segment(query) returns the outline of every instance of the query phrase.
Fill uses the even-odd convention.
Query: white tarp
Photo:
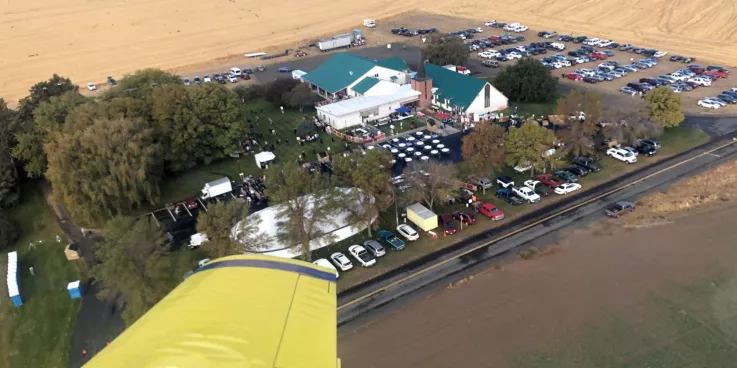
[[[260,166],[265,163],[268,163],[274,160],[277,157],[271,152],[265,151],[259,153],[255,155],[255,159],[258,165]]]

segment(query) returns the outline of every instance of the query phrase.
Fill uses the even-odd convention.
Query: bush
[[[260,98],[264,96],[266,92],[266,86],[261,84],[254,84],[256,85],[247,86],[241,85],[234,88],[233,90],[238,96],[242,103],[246,103],[253,100]]]
[[[15,226],[4,214],[0,213],[0,250],[8,248],[13,245],[16,240],[18,236],[17,231]]]
[[[522,58],[516,65],[505,67],[499,75],[492,82],[495,87],[513,101],[535,103],[552,101],[555,97],[555,93],[558,82],[558,78],[552,76],[551,72],[537,60],[532,58]]]
[[[297,136],[302,137],[315,134],[317,130],[314,124],[311,120],[302,120],[297,126]]]
[[[529,260],[535,257],[539,251],[537,248],[531,247],[532,248],[527,248],[520,250],[518,254],[521,258],[525,260]]]
[[[286,93],[290,91],[299,84],[299,81],[292,78],[279,78],[268,84],[266,87],[264,96],[266,100],[275,104],[282,106],[286,104],[286,101],[284,100]]]

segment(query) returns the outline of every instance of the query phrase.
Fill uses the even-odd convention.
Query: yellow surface
[[[192,275],[88,363],[85,367],[273,367],[337,367],[336,296],[336,283],[296,272],[254,267],[224,267],[200,271]],[[262,256],[233,256],[216,260],[208,265],[237,260],[264,260],[296,265],[325,272],[323,268],[305,262]]]

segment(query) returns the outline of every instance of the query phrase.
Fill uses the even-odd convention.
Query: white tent
[[[255,155],[255,159],[259,167],[263,167],[268,164],[272,162],[276,157],[272,152],[265,151],[259,153]]]

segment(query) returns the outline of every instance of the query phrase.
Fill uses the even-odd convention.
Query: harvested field
[[[661,227],[630,230],[610,221],[587,228],[550,234],[530,244],[544,251],[531,260],[521,260],[495,267],[390,311],[386,311],[368,324],[342,331],[339,338],[339,353],[346,367],[445,367],[625,368],[660,367],[731,368],[737,360],[737,272],[737,249],[732,238],[736,207],[704,215],[685,218]]]

